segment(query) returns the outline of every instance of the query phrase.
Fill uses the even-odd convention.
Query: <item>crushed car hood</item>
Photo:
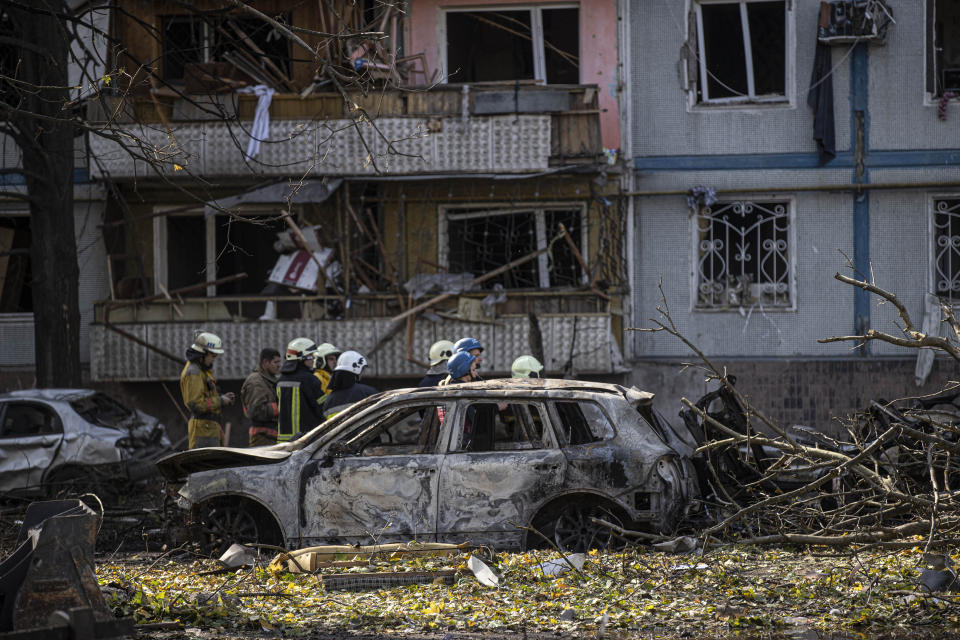
[[[284,460],[290,456],[292,452],[275,449],[246,449],[222,447],[211,447],[175,453],[164,457],[157,461],[157,467],[166,479],[170,481],[176,481],[181,480],[191,473],[216,469],[245,466],[273,464]]]

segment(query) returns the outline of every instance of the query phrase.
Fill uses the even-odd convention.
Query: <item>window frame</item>
[[[616,422],[612,419],[603,402],[592,398],[582,399],[562,399],[554,398],[546,403],[552,424],[553,434],[558,446],[561,450],[572,447],[594,446],[615,440],[619,435],[619,430]],[[562,402],[587,403],[593,404],[602,414],[606,419],[612,434],[608,437],[596,440],[589,443],[579,444],[562,443],[560,436],[561,422],[561,417],[558,409],[557,404]]]
[[[928,213],[927,220],[928,231],[927,235],[928,265],[928,284],[927,291],[941,300],[947,301],[955,308],[960,307],[960,291],[955,298],[941,296],[937,291],[937,248],[936,239],[937,228],[936,224],[937,202],[944,200],[956,200],[960,204],[960,192],[949,193],[945,192],[932,192],[927,194]],[[958,265],[958,274],[960,274],[960,265]]]
[[[0,405],[0,442],[11,440],[26,438],[39,438],[55,436],[62,437],[65,435],[64,422],[59,413],[54,407],[44,402],[34,400],[13,398],[3,401]],[[53,416],[55,425],[58,429],[52,433],[8,436],[5,432],[4,427],[7,413],[12,405],[22,405],[30,407],[35,407],[48,414]]]
[[[940,84],[936,76],[940,73],[937,67],[935,45],[934,40],[936,33],[936,0],[926,0],[922,3],[923,21],[923,41],[924,45],[923,56],[923,106],[938,106],[941,98],[936,89]],[[933,91],[928,90],[928,84],[931,78],[931,73],[933,82]],[[955,97],[950,102],[954,102],[959,99]],[[960,29],[957,34],[960,35]]]
[[[5,313],[0,311],[0,323],[7,322],[20,322],[34,319],[34,311],[25,312],[20,311]],[[30,218],[30,213],[29,208],[17,206],[11,206],[0,209],[0,217],[8,218]],[[28,255],[28,261],[31,256]],[[3,290],[0,290],[1,295]]]
[[[763,312],[774,313],[797,312],[798,283],[797,268],[797,238],[796,219],[797,213],[796,196],[785,196],[781,194],[741,194],[736,198],[719,200],[717,204],[742,201],[761,201],[782,203],[788,205],[788,266],[789,272],[788,281],[790,300],[790,306],[763,307]],[[754,305],[747,305],[716,307],[702,307],[698,306],[700,244],[698,219],[700,215],[700,211],[692,211],[689,216],[690,258],[690,296],[688,309],[690,313],[739,313],[750,310]]]
[[[578,46],[578,58],[582,59],[583,40],[582,23],[583,7],[580,2],[557,2],[542,4],[508,4],[459,6],[440,9],[439,31],[441,84],[450,84],[449,73],[447,36],[447,14],[452,13],[476,13],[506,11],[519,11],[526,10],[530,12],[533,56],[534,64],[534,82],[539,85],[547,85],[546,58],[543,35],[542,10],[561,9],[575,9],[579,10],[578,31],[580,36]],[[582,63],[579,70],[579,81],[583,83]],[[461,84],[454,79],[453,84]]]
[[[153,209],[153,278],[155,295],[164,295],[161,286],[169,291],[169,266],[167,257],[169,245],[167,226],[167,217],[205,216],[205,210],[201,207],[185,209],[181,206],[171,205],[156,205]],[[204,219],[205,245],[205,264],[206,282],[214,282],[217,278],[217,270],[216,221],[218,212]],[[239,216],[277,216],[284,207],[283,203],[241,204],[231,212]],[[217,285],[206,286],[206,297],[216,297]],[[300,205],[293,205],[292,214],[296,217],[300,210]]]
[[[449,215],[454,215],[458,219],[484,218],[493,215],[508,215],[533,211],[537,237],[537,249],[545,247],[550,240],[545,221],[545,211],[559,209],[580,210],[580,251],[586,265],[590,267],[589,235],[588,231],[589,215],[586,202],[557,202],[525,204],[521,202],[504,206],[486,203],[464,204],[447,204],[438,206],[438,230],[437,263],[445,268],[449,266]],[[544,253],[537,257],[538,289],[550,288],[549,277],[549,257]],[[488,207],[485,211],[470,211],[458,214],[457,209],[474,209]]]
[[[336,443],[341,443],[358,438],[363,434],[371,430],[377,422],[388,416],[395,411],[413,408],[418,408],[428,405],[435,407],[443,406],[445,411],[445,417],[439,426],[436,441],[432,450],[417,454],[388,454],[405,456],[422,455],[444,455],[449,430],[447,417],[451,415],[457,403],[448,399],[436,398],[415,399],[383,405],[361,418],[356,416],[363,424],[352,424],[340,430],[327,441],[312,452],[310,459],[321,459],[325,456],[330,455],[330,447]],[[389,456],[361,456],[359,452],[347,457],[356,458],[376,458]]]
[[[692,14],[696,29],[696,77],[691,79],[689,65],[682,65],[688,97],[688,110],[707,109],[713,110],[727,108],[739,109],[748,108],[794,108],[796,103],[795,73],[796,65],[795,49],[796,35],[793,3],[789,0],[784,0],[784,32],[785,36],[784,51],[784,96],[768,97],[757,97],[754,93],[754,82],[752,48],[746,11],[747,4],[772,0],[687,0],[687,16]],[[743,45],[746,60],[748,89],[750,95],[698,100],[697,95],[700,90],[708,97],[708,87],[700,87],[701,78],[706,78],[706,57],[704,53],[704,35],[701,7],[708,4],[739,4],[741,11],[741,23],[743,27]],[[689,32],[691,20],[687,20],[686,42],[690,42],[691,36]]]
[[[550,403],[546,399],[536,398],[488,397],[469,397],[456,402],[456,413],[451,427],[449,421],[445,418],[443,426],[446,430],[445,442],[440,450],[446,455],[522,454],[539,451],[560,450],[560,441],[556,434],[552,414],[549,407]],[[502,402],[508,404],[522,404],[534,407],[539,412],[544,425],[544,429],[541,447],[528,449],[520,448],[499,450],[475,451],[462,450],[457,447],[463,430],[464,421],[469,407],[476,404],[491,404],[495,405]]]

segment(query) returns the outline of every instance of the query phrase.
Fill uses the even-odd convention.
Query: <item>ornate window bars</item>
[[[960,301],[960,199],[934,199],[934,244],[933,248],[934,290],[936,295],[946,299],[952,303]]]
[[[717,203],[712,206],[700,208],[696,217],[698,238],[697,287],[696,309],[719,309],[735,307],[748,307],[756,304],[773,308],[788,308],[793,306],[789,231],[790,219],[789,202],[765,201],[734,201]]]

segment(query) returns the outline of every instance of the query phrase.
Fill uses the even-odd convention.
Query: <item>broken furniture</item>
[[[32,503],[28,508],[18,535],[16,550],[0,564],[0,638],[6,640],[107,639],[130,635],[133,630],[132,618],[116,619],[106,603],[98,585],[93,564],[93,556],[97,532],[101,517],[79,499]]]

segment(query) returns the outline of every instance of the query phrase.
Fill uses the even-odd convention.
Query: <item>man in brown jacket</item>
[[[277,441],[278,406],[276,389],[277,377],[282,361],[280,354],[275,348],[265,348],[260,353],[259,364],[245,380],[241,389],[241,397],[244,413],[251,421],[249,432],[249,447],[274,445]]]

